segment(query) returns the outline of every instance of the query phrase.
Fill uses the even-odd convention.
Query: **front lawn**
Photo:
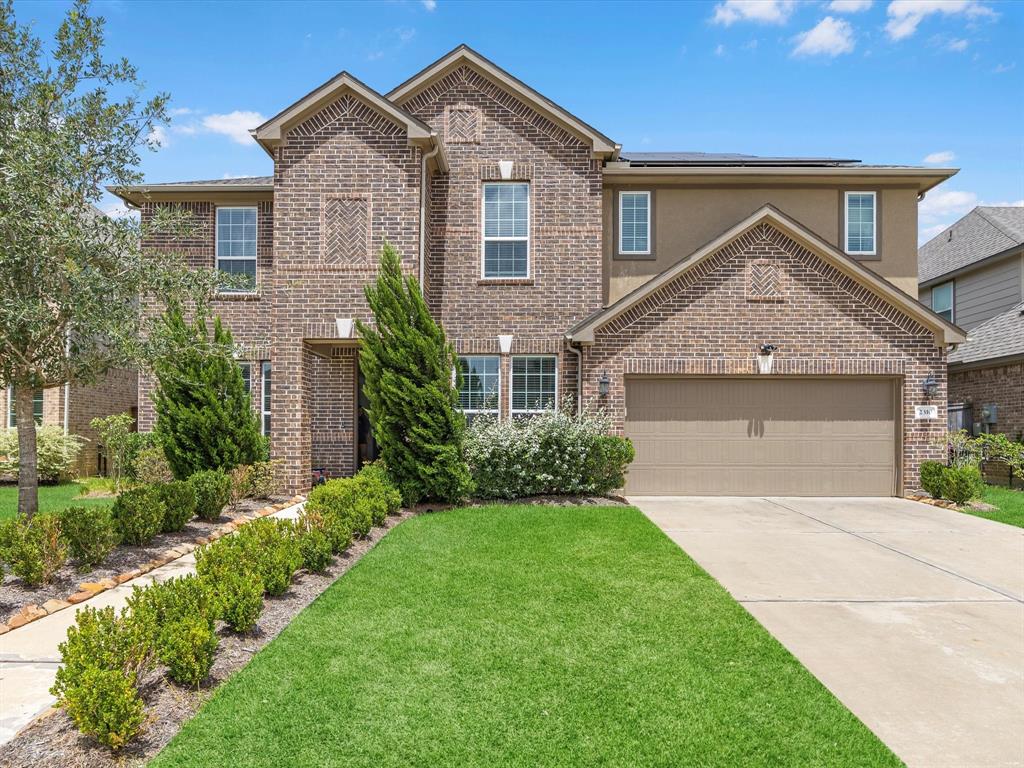
[[[964,510],[970,514],[1014,526],[1024,528],[1024,491],[1011,489],[999,486],[991,486],[987,485],[982,495],[982,501],[998,508],[996,510],[988,511],[976,511],[968,508]]]
[[[403,523],[294,621],[241,672],[226,683],[151,764],[156,768],[188,766],[573,766],[584,765],[900,766],[901,762],[717,584],[635,509],[494,506],[423,515]]]
[[[53,512],[62,510],[69,506],[111,506],[115,500],[113,496],[82,496],[83,485],[78,483],[67,483],[53,486],[40,486],[38,490],[40,512]],[[15,516],[17,512],[18,496],[18,489],[16,485],[0,485],[0,520]]]

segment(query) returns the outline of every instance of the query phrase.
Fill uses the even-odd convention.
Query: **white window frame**
[[[246,391],[251,397],[252,389],[252,367],[250,362],[242,361],[237,361],[237,362],[243,373],[243,382],[246,387]],[[245,375],[247,371],[249,375]]]
[[[480,269],[481,279],[491,281],[519,281],[531,279],[532,273],[531,244],[532,214],[532,184],[528,181],[516,181],[484,182],[480,189],[480,228],[481,236]],[[486,188],[490,186],[509,186],[518,185],[525,186],[527,190],[526,221],[526,237],[487,237],[485,232],[486,222]],[[486,272],[486,242],[520,242],[525,240],[526,246],[526,274],[514,276],[488,276]]]
[[[844,192],[843,216],[844,220],[844,250],[847,254],[857,256],[877,256],[878,244],[878,228],[877,224],[878,212],[878,195],[876,191],[868,190],[850,190]],[[850,235],[849,226],[849,199],[851,195],[869,195],[872,199],[872,220],[873,246],[871,250],[859,251],[851,250],[849,246]]]
[[[33,390],[33,417],[36,422],[37,426],[41,426],[45,415],[45,395],[44,390]],[[7,427],[13,429],[17,427],[16,418],[16,406],[14,389],[13,385],[9,385],[7,391]],[[35,404],[37,392],[41,396],[37,399],[41,401],[40,413],[38,420],[35,419]]]
[[[557,412],[559,408],[559,359],[557,355],[514,355],[510,357],[509,368],[509,387],[508,400],[510,417],[535,415],[550,412]],[[552,409],[515,409],[513,404],[514,400],[514,383],[515,379],[514,368],[514,361],[518,359],[554,359],[554,376],[555,386]]]
[[[621,190],[619,194],[618,217],[618,253],[621,255],[651,255],[651,192],[642,190]],[[646,212],[646,232],[647,248],[644,250],[625,250],[623,246],[623,200],[626,195],[643,196],[647,199]]]
[[[935,289],[944,287],[948,285],[950,289],[949,307],[950,317],[949,322],[955,323],[956,310],[955,309],[955,295],[956,293],[955,280],[947,280],[945,282],[932,286],[929,297],[929,307],[937,314],[941,315],[941,311],[934,307]]]
[[[501,356],[497,355],[458,355],[458,361],[460,364],[463,359],[495,359],[497,363],[497,402],[493,409],[481,409],[473,408],[459,409],[465,414],[474,414],[493,415],[496,419],[500,417],[501,410],[500,405],[502,386],[502,373]],[[457,381],[460,371],[453,370],[453,384]],[[461,391],[458,393],[461,398]]]
[[[220,271],[220,261],[254,261],[253,285],[251,289],[217,287],[217,292],[231,295],[246,294],[251,294],[257,291],[259,283],[259,213],[258,206],[216,206],[214,210],[215,228],[215,270]],[[251,210],[255,212],[256,218],[256,228],[255,255],[251,257],[247,256],[220,256],[219,251],[220,242],[219,233],[220,228],[219,215],[220,210],[230,211],[235,210]]]
[[[271,361],[262,361],[260,369],[261,378],[260,387],[260,429],[262,435],[268,435],[269,431],[266,428],[267,420],[271,417],[272,407],[270,385],[272,370]]]

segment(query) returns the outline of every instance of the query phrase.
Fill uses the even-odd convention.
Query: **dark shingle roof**
[[[823,167],[855,165],[861,162],[857,160],[823,157],[768,157],[731,153],[681,152],[622,152],[620,158],[635,166],[782,166],[787,167],[800,166]]]
[[[968,332],[967,341],[959,346],[949,357],[949,362],[965,364],[1020,355],[1024,355],[1024,303],[1020,303],[1011,309],[984,322]]]
[[[150,187],[185,186],[244,186],[262,184],[273,185],[273,176],[244,176],[228,178],[208,180],[184,181],[158,183],[137,185],[141,187],[145,186]]]
[[[1024,207],[1001,207],[979,206],[919,248],[919,283],[924,283],[1024,243]]]

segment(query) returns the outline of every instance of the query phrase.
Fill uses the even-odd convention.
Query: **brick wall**
[[[114,369],[93,385],[74,385],[70,388],[69,407],[69,423],[71,432],[87,439],[80,454],[78,462],[78,472],[80,476],[95,475],[97,471],[97,455],[99,436],[90,425],[91,419],[122,413],[131,413],[136,409],[138,401],[138,376],[136,370]]]
[[[940,394],[928,403],[945,403],[945,353],[934,345],[932,333],[884,302],[773,227],[761,223],[597,332],[593,346],[584,347],[584,401],[595,407],[607,407],[620,431],[624,429],[626,374],[748,375],[757,373],[755,356],[760,342],[777,344],[774,373],[797,375],[882,375],[903,380],[903,468],[904,488],[917,488],[920,461],[941,458],[942,450],[932,442],[945,431],[945,419],[914,421],[913,405],[925,403],[920,387],[927,375],[934,375],[941,385]],[[751,293],[751,263],[775,264],[778,289],[770,301]],[[600,373],[607,372],[612,382],[608,396],[601,399],[597,390]]]
[[[965,370],[951,370],[949,374],[949,403],[971,402],[974,406],[973,413],[974,422],[980,421],[982,405],[993,403],[998,406],[997,422],[994,426],[993,432],[1005,434],[1016,441],[1024,438],[1024,361],[1003,365]]]

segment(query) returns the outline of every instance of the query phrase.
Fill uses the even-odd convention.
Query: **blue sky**
[[[150,182],[271,174],[272,162],[245,132],[344,68],[383,93],[463,41],[622,144],[626,150],[689,150],[788,155],[828,155],[881,163],[953,165],[963,170],[921,203],[921,237],[928,237],[979,203],[1024,203],[1024,3],[983,0],[728,0],[680,3],[474,3],[445,0],[411,0],[373,3],[139,2],[100,0],[93,8],[107,18],[109,51],[136,63],[150,88],[172,94],[173,123],[161,132],[162,150],[144,157],[143,171]],[[50,37],[68,4],[16,1],[18,20],[35,22],[37,34]]]

